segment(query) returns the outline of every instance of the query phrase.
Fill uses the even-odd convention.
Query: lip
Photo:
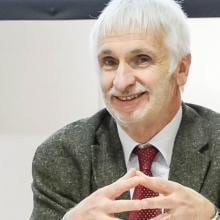
[[[143,92],[136,94],[132,94],[128,96],[113,96],[112,103],[115,107],[117,109],[120,111],[131,112],[138,108],[141,104],[142,102],[146,102],[146,98],[148,98],[149,93],[147,92]]]
[[[138,98],[144,94],[146,92],[141,92],[143,93],[133,94],[132,94],[128,96],[115,96],[115,98],[123,102],[127,102],[128,101],[129,102],[134,100]]]

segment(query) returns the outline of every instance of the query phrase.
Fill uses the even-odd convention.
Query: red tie
[[[145,175],[152,176],[151,167],[153,161],[158,151],[154,146],[148,146],[150,147],[141,148],[143,149],[137,147],[134,149],[134,153],[138,156],[140,171],[142,171]],[[142,209],[144,210],[135,211],[131,211],[129,214],[129,220],[147,220],[157,216],[161,213],[161,209]],[[158,196],[159,194],[151,190],[144,187],[144,186],[139,185],[135,187],[133,197],[132,199],[141,199],[153,197]]]

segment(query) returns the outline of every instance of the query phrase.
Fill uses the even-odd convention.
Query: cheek
[[[102,87],[103,92],[107,92],[108,91],[112,88],[113,82],[113,74],[111,73],[101,73],[100,79],[101,85],[101,89]]]
[[[151,90],[154,90],[155,86],[157,86],[157,85],[161,79],[160,79],[159,75],[153,72],[147,73],[145,72],[141,72],[143,73],[138,74],[137,79],[137,81],[143,85],[147,88]]]
[[[155,80],[160,77],[161,73],[161,69],[157,64],[153,64],[145,68],[136,70],[135,73],[136,71],[136,77],[140,79],[141,80],[146,81],[144,82],[148,81],[150,82]]]

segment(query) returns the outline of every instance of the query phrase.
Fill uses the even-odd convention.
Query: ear
[[[177,85],[180,87],[184,86],[187,81],[189,70],[191,62],[191,54],[187,54],[189,55],[184,56],[179,63],[176,69],[175,74]]]

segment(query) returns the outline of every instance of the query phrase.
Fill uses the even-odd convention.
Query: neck
[[[180,108],[181,102],[179,103],[166,114],[165,114],[160,113],[161,117],[156,121],[152,121],[148,120],[148,121],[144,123],[142,122],[138,123],[140,122],[124,125],[122,124],[120,125],[131,138],[135,141],[139,143],[146,143],[151,139],[165,127],[174,117]],[[162,115],[164,115],[164,117],[162,117]]]

